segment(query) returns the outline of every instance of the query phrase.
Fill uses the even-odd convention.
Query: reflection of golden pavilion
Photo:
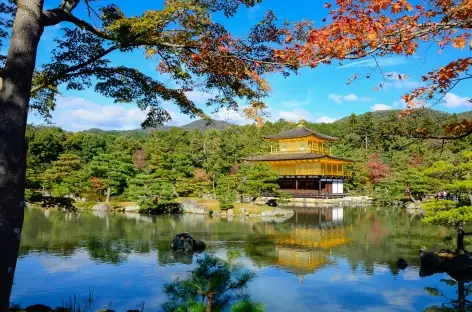
[[[275,247],[277,259],[275,261],[277,265],[288,268],[294,273],[298,275],[304,275],[313,273],[315,269],[321,267],[329,262],[329,253],[325,250],[310,250],[296,249],[287,247],[279,246]]]
[[[317,228],[297,227],[290,233],[275,235],[276,251],[276,256],[275,263],[288,269],[300,277],[304,275],[313,273],[317,269],[329,263],[331,249],[343,245],[349,241],[346,236],[348,229],[343,226],[332,228]]]
[[[340,227],[323,229],[321,228],[307,228],[299,227],[295,228],[293,232],[276,238],[276,245],[284,245],[300,247],[330,249],[344,244],[348,242],[346,236],[346,228],[342,226]]]

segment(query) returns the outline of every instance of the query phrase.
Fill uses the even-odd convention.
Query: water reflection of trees
[[[423,311],[428,312],[438,311],[445,312],[451,312],[455,311],[460,312],[472,311],[472,302],[466,298],[471,294],[472,290],[472,277],[470,276],[457,275],[452,274],[450,279],[441,279],[440,282],[444,285],[451,287],[457,288],[457,299],[450,297],[444,293],[440,287],[426,287],[425,289],[430,296],[442,297],[445,301],[440,305],[433,305],[428,307]]]
[[[22,237],[21,256],[33,251],[51,253],[61,256],[69,256],[79,249],[86,249],[92,259],[104,262],[118,263],[126,259],[130,253],[148,253],[156,250],[159,264],[166,265],[178,262],[189,263],[190,259],[180,259],[169,250],[169,243],[176,233],[189,231],[198,239],[206,241],[210,251],[220,248],[233,249],[243,249],[257,266],[279,265],[295,273],[303,272],[308,273],[329,263],[333,257],[341,257],[347,260],[353,269],[364,267],[367,273],[372,273],[376,264],[389,265],[393,274],[397,273],[395,262],[400,256],[406,259],[410,265],[419,265],[418,250],[421,246],[433,246],[447,233],[443,228],[423,225],[419,220],[402,215],[400,210],[384,209],[338,208],[315,208],[304,210],[297,210],[293,217],[282,223],[263,222],[257,219],[241,220],[235,217],[232,222],[222,219],[193,215],[152,217],[133,214],[124,214],[97,216],[86,213],[81,214],[44,212],[40,210],[27,210],[25,216],[25,226]]]

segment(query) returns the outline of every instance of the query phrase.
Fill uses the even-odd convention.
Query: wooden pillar
[[[318,193],[321,194],[321,179],[319,179],[318,182]]]
[[[298,179],[295,179],[295,189],[298,190]]]

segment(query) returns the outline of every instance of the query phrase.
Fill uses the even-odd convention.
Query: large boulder
[[[110,206],[106,204],[100,203],[95,205],[92,208],[93,211],[108,212],[110,210]]]
[[[194,240],[191,234],[187,233],[181,233],[176,235],[171,244],[170,247],[173,250],[187,252],[191,252],[204,250],[206,246],[204,242],[202,241]]]
[[[203,205],[199,204],[196,200],[186,200],[181,203],[182,212],[185,213],[200,214],[204,214],[208,215],[210,213],[209,212],[208,208]]]

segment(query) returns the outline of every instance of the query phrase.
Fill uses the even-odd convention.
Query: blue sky
[[[381,76],[374,76],[370,79],[362,79],[347,86],[346,81],[354,74],[366,73],[373,64],[372,58],[342,64],[324,65],[314,69],[304,69],[286,79],[278,74],[267,76],[272,88],[270,96],[265,100],[271,113],[271,120],[282,118],[295,121],[302,119],[318,122],[330,122],[353,113],[359,114],[370,111],[405,107],[400,97],[410,89],[422,85],[421,76],[431,70],[439,67],[458,57],[470,56],[470,50],[447,49],[438,54],[436,46],[423,46],[415,56],[407,58],[396,56],[378,59],[384,73],[397,73],[409,75],[407,80],[392,80],[382,89],[378,91],[373,90],[381,81]],[[81,130],[93,127],[107,129],[129,129],[138,128],[145,117],[145,113],[141,111],[133,104],[116,104],[91,90],[81,91],[68,91],[61,87],[62,96],[58,100],[57,110],[53,114],[53,122],[67,130]],[[250,9],[241,8],[233,19],[226,19],[220,16],[214,17],[217,21],[224,24],[234,36],[243,36],[247,34],[250,27],[257,23],[267,10],[273,10],[280,20],[298,21],[306,19],[315,21],[315,25],[320,25],[321,20],[326,13],[323,1],[303,0],[292,0],[289,6],[286,1],[268,0]],[[468,101],[471,96],[470,85],[467,81],[452,90],[445,98],[445,101],[434,108],[450,112],[462,112],[472,109],[472,104]],[[158,79],[160,75],[155,69],[156,64],[145,59],[141,51],[124,54],[117,53],[112,56],[113,63],[134,67]],[[127,14],[138,15],[147,10],[161,8],[164,1],[139,1],[120,0],[112,2],[118,3]],[[54,47],[53,38],[60,35],[60,27],[51,27],[46,29],[40,44],[37,63],[47,62],[50,50]],[[222,111],[212,117],[239,124],[251,123],[237,112]],[[169,125],[181,125],[192,121],[186,116],[181,114],[176,106],[169,103],[165,105],[173,118]],[[187,95],[202,107],[209,95],[196,91]],[[30,116],[29,123],[39,124],[43,121],[36,116]],[[46,0],[46,9],[58,4],[56,0]],[[78,9],[77,14],[84,16],[85,12],[83,6]],[[112,1],[102,0],[96,3],[101,5]],[[163,77],[165,83],[173,83]]]

